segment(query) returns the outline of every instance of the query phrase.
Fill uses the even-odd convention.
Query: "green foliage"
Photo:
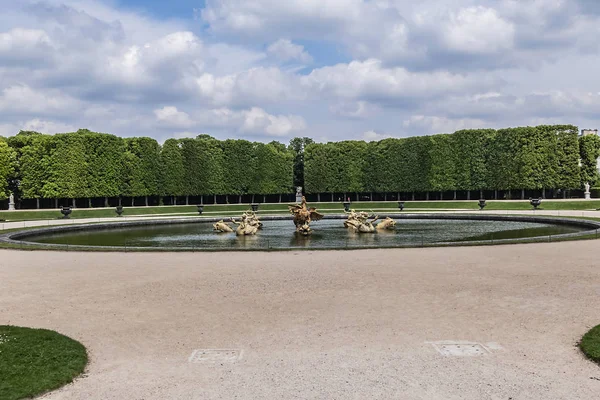
[[[455,190],[573,188],[578,186],[579,179],[577,128],[569,125],[515,128],[498,130],[462,130],[450,135],[438,135],[397,139],[387,139],[377,142],[345,142],[309,145],[305,152],[305,182],[308,193],[353,191],[392,192],[414,192]],[[589,141],[584,169],[589,176],[595,177],[597,155],[600,150],[595,137]]]
[[[17,154],[15,150],[8,145],[5,140],[0,140],[0,200],[4,200],[9,196],[8,189],[9,184],[9,180],[13,175],[15,171],[16,157]]]
[[[161,174],[160,167],[160,147],[158,143],[155,139],[144,137],[124,138],[126,149],[124,156],[128,157],[124,161],[127,165],[128,178],[130,182],[129,187],[130,192],[126,195],[133,196],[146,196],[159,195],[161,191],[159,187]]]
[[[185,187],[185,173],[186,171],[181,146],[178,140],[174,139],[169,139],[164,142],[160,155],[161,175],[161,190],[163,195],[171,195],[178,196],[186,194]]]
[[[304,187],[305,183],[304,175],[305,171],[304,158],[304,153],[307,146],[314,143],[313,139],[306,137],[301,138],[299,137],[291,139],[288,149],[293,152],[294,156],[293,173],[294,173],[293,180],[293,184],[295,187],[299,186]]]
[[[581,183],[588,183],[593,186],[598,182],[599,178],[597,168],[597,160],[600,155],[600,137],[594,135],[580,136],[579,143],[581,162]]]
[[[287,147],[280,142],[255,143],[244,140],[218,140],[208,135],[200,135],[196,138],[167,140],[162,147],[154,139],[141,137],[125,138],[83,130],[51,136],[24,131],[0,143],[0,199],[6,198],[8,191],[18,189],[20,198],[62,198],[169,195],[262,194],[291,193],[296,185],[303,186],[307,193],[404,192],[444,191],[448,190],[576,188],[583,182],[597,183],[596,159],[600,154],[600,138],[592,135],[578,139],[578,129],[570,125],[558,125],[490,130],[464,130],[451,134],[382,140],[378,142],[348,141],[333,143],[315,143],[309,138],[293,138]]]

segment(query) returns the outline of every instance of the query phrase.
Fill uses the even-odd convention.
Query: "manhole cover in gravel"
[[[233,363],[240,360],[243,354],[242,350],[236,349],[197,349],[193,351],[188,360],[191,363]]]
[[[435,342],[431,343],[438,352],[444,356],[467,357],[484,356],[489,354],[490,352],[485,346],[479,343],[467,342]]]

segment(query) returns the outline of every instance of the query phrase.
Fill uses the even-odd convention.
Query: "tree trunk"
[[[426,195],[426,201],[429,201],[429,193],[427,190]]]
[[[262,199],[263,201],[262,202],[263,204],[266,203],[266,195],[263,194]]]
[[[121,206],[122,206],[122,199],[120,195],[118,198],[118,205]]]
[[[542,190],[542,198],[545,199],[546,199],[546,191],[544,187]]]
[[[55,200],[55,208],[58,208],[58,198],[53,199]]]
[[[172,205],[176,206],[177,204],[177,196],[172,196]]]
[[[131,206],[134,207],[135,203],[135,197],[132,197],[131,200]]]
[[[72,207],[75,208],[76,208],[76,200],[74,197],[72,200]]]
[[[105,198],[104,205],[107,209],[109,207],[109,203],[108,198],[106,195]]]
[[[251,203],[253,203],[254,205],[255,201],[255,196],[256,195],[252,194]]]
[[[373,192],[370,192],[370,200],[372,203],[373,199]]]
[[[92,208],[92,202],[91,198],[88,198],[88,208]]]
[[[521,189],[521,199],[524,200],[525,198],[525,189]]]
[[[385,193],[384,196],[384,201],[387,201],[387,193]]]
[[[356,200],[358,203],[359,199],[359,194],[358,193],[354,194],[356,195]]]
[[[440,200],[443,200],[443,193],[444,192],[440,191]]]
[[[566,196],[567,192],[566,194],[566,190],[567,189],[563,190],[563,199],[564,199],[568,198]]]
[[[242,202],[242,196],[240,195],[238,195],[238,204],[241,204]]]
[[[186,206],[190,205],[189,204],[189,195],[186,195]]]
[[[39,209],[40,209],[40,199],[38,198],[36,198],[36,208]]]
[[[321,202],[321,198],[320,193],[317,194],[318,200],[318,202]]]
[[[457,200],[457,192],[455,189],[453,195],[453,200]]]
[[[279,203],[283,202],[282,201],[282,196],[283,195],[279,194]]]
[[[148,207],[149,205],[148,200],[148,196],[145,196],[145,206]]]
[[[467,200],[471,200],[471,192],[469,189],[467,192]]]
[[[494,196],[495,200],[498,200],[498,191],[499,190],[495,189]]]
[[[483,199],[483,191],[481,188],[479,192],[480,199]]]
[[[213,199],[215,206],[217,203],[217,198],[216,194],[213,194]]]
[[[412,201],[415,201],[415,194],[413,190],[412,195]]]
[[[511,191],[509,188],[508,193],[508,199],[510,200],[512,197]]]

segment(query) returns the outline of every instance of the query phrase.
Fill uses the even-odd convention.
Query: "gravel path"
[[[86,376],[43,399],[421,399],[425,400],[480,399],[506,400],[595,399],[600,391],[600,367],[584,359],[574,344],[592,326],[600,323],[600,264],[597,241],[573,242],[481,247],[277,253],[67,253],[57,252],[0,250],[0,323],[53,329],[79,340],[89,349],[91,360]]]

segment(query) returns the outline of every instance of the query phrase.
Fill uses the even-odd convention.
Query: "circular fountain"
[[[374,233],[365,233],[344,227],[348,215],[329,215],[314,224],[310,235],[303,235],[288,216],[261,217],[263,228],[254,235],[216,234],[212,225],[222,222],[221,218],[198,218],[163,220],[149,220],[58,226],[4,234],[0,236],[0,241],[22,246],[63,249],[146,250],[204,251],[317,249],[378,248],[495,244],[521,242],[549,242],[596,234],[600,227],[600,223],[594,221],[530,216],[422,214],[392,214],[379,216],[380,221],[387,221],[385,229],[379,229]]]

